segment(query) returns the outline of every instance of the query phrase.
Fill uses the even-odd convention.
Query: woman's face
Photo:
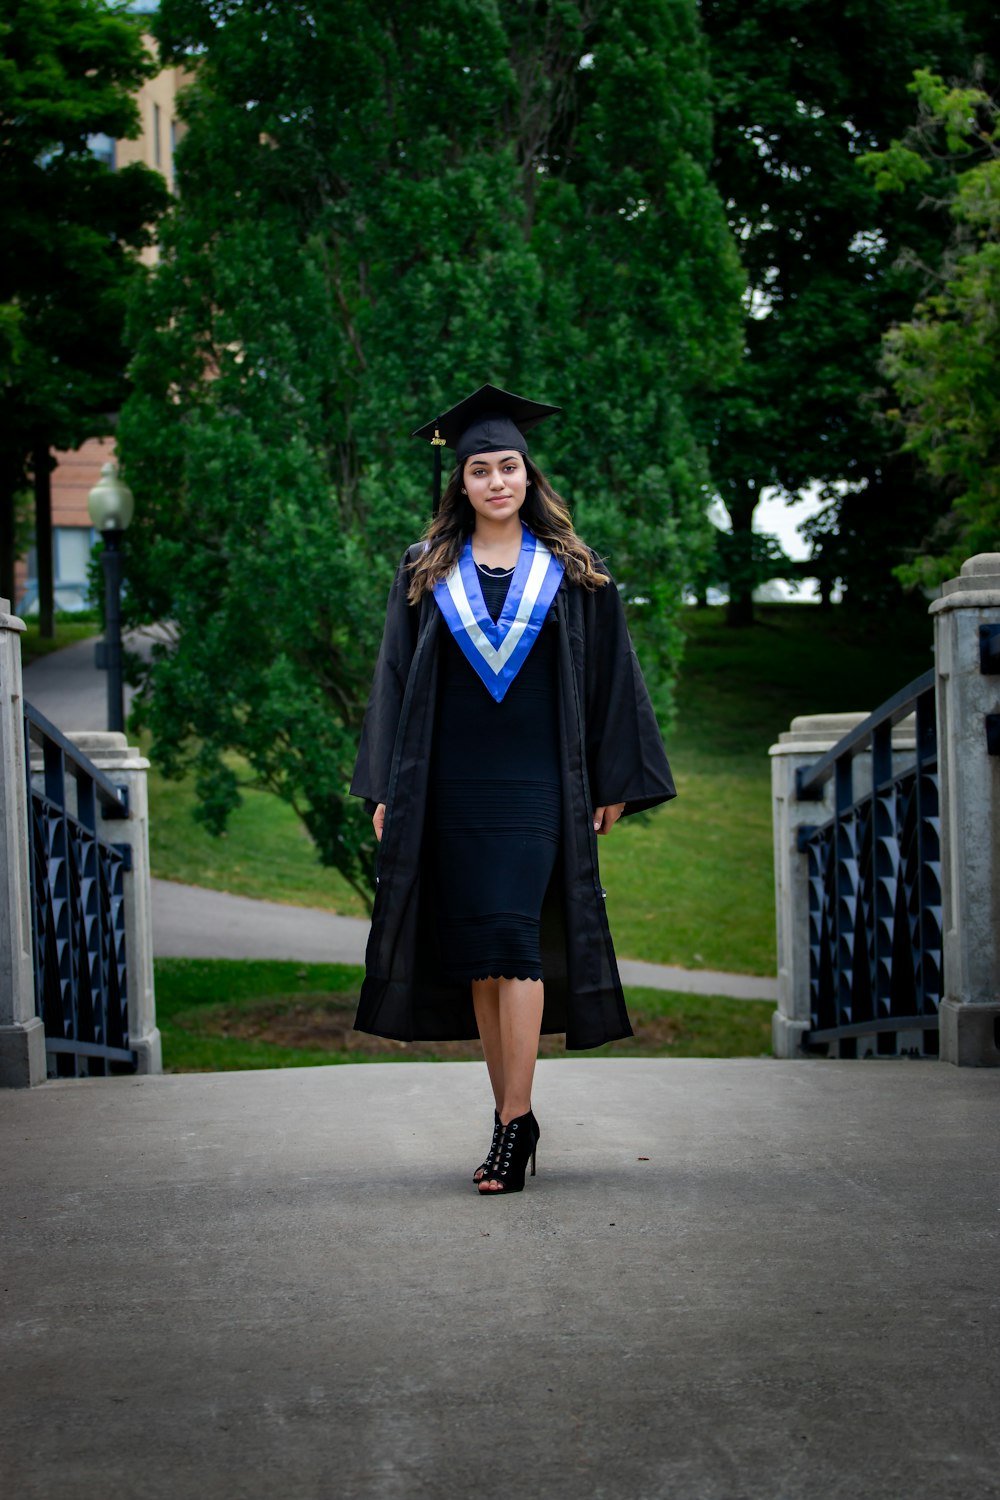
[[[515,515],[524,503],[528,479],[525,463],[521,453],[501,450],[497,452],[475,455],[466,460],[463,473],[463,488],[477,516],[490,520],[503,520]]]

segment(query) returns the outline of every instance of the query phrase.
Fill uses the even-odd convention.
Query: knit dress
[[[460,982],[493,977],[542,980],[539,918],[559,846],[561,820],[557,699],[558,643],[552,610],[502,702],[495,702],[448,631],[442,631],[439,688],[430,774],[429,831],[433,852],[438,936],[445,978]],[[502,611],[513,572],[476,565],[487,610],[495,623]]]

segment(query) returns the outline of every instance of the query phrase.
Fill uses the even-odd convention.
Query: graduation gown
[[[541,944],[545,980],[543,1032],[565,1032],[567,1049],[587,1049],[631,1034],[604,904],[593,821],[594,808],[624,802],[624,817],[673,798],[675,790],[656,720],[628,632],[621,600],[613,582],[592,592],[563,579],[552,606],[558,626],[558,712],[562,807],[561,848],[542,911]],[[431,593],[412,606],[407,601],[409,566],[420,554],[419,543],[405,553],[390,591],[385,626],[350,791],[373,808],[387,804],[378,860],[376,894],[356,1029],[403,1041],[464,1039],[478,1036],[470,987],[443,981],[434,908],[435,892],[425,828],[437,692],[440,633],[448,629]]]

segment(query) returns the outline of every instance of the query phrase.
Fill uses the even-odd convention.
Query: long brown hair
[[[595,591],[610,581],[608,575],[601,571],[595,557],[575,533],[568,507],[543,474],[527,455],[523,455],[529,482],[525,498],[519,514],[526,525],[549,549],[563,566],[567,581]],[[462,490],[463,465],[459,464],[450,476],[438,511],[425,532],[425,550],[413,566],[408,593],[409,603],[415,604],[454,568],[467,538],[473,531],[476,513]]]

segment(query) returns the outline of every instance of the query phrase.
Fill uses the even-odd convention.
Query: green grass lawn
[[[243,805],[233,813],[223,836],[215,836],[192,817],[196,801],[192,777],[179,782],[164,780],[152,763],[148,780],[150,804],[150,854],[152,873],[157,877],[273,901],[320,908],[345,915],[363,916],[367,909],[359,896],[336,871],[322,866],[318,861],[313,841],[291,808],[269,792],[245,791]],[[143,750],[149,755],[149,737],[140,735]]]
[[[677,723],[667,742],[679,792],[676,801],[641,820],[631,820],[601,841],[602,873],[608,893],[608,912],[620,956],[760,975],[774,974],[775,961],[769,747],[796,715],[871,710],[931,665],[931,622],[919,612],[875,623],[857,622],[836,609],[828,613],[801,604],[759,608],[759,622],[749,631],[728,630],[721,610],[688,611],[684,618],[687,648],[678,690]]]
[[[358,967],[250,961],[159,959],[155,966],[157,1008],[166,1072],[217,1071],[389,1061],[442,1061],[482,1059],[478,1042],[401,1044],[353,1032],[352,1024],[363,971]],[[625,992],[636,1037],[584,1053],[566,1053],[561,1037],[542,1038],[541,1056],[714,1057],[770,1055],[771,1004],[671,993],[636,987]]]
[[[773,903],[769,747],[796,714],[871,709],[930,665],[931,624],[919,611],[861,625],[841,611],[789,605],[760,608],[758,625],[745,632],[727,630],[721,610],[690,611],[684,616],[687,650],[679,686],[677,722],[668,744],[680,794],[675,802],[643,818],[630,819],[601,842],[602,869],[612,927],[621,957],[762,975],[774,973]],[[290,809],[269,794],[249,792],[222,839],[209,835],[191,816],[195,798],[190,783],[165,783],[153,767],[150,778],[152,868],[159,877],[360,916],[363,903],[339,876],[317,864],[312,842]]]

